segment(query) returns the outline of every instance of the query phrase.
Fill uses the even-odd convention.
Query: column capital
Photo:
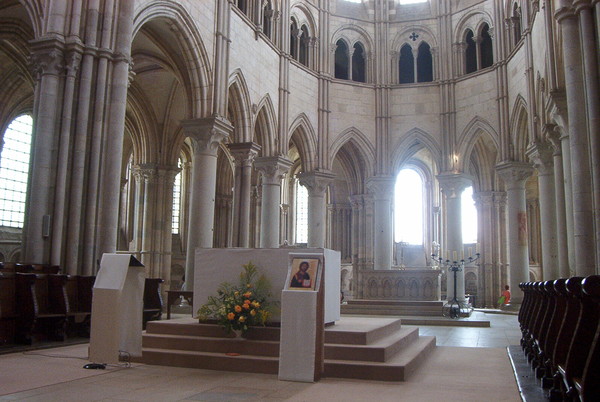
[[[449,199],[454,198],[460,198],[462,193],[464,189],[472,185],[472,178],[466,174],[462,173],[445,172],[436,176],[441,188],[443,194]]]
[[[524,189],[526,180],[533,174],[533,168],[530,163],[514,161],[504,161],[496,166],[496,171],[506,184],[508,189]]]
[[[391,176],[374,176],[367,179],[367,187],[369,191],[373,196],[375,200],[391,200],[394,192],[395,178]]]
[[[307,188],[310,196],[323,196],[329,185],[335,178],[335,174],[329,171],[317,170],[309,172],[303,172],[298,175],[298,178],[301,185]]]
[[[241,143],[230,143],[226,145],[233,157],[236,167],[247,166],[251,166],[255,158],[261,150],[261,146],[253,142],[245,142]]]
[[[493,205],[494,201],[494,192],[492,191],[481,191],[473,194],[473,198],[478,205],[490,206]]]
[[[282,156],[274,156],[270,157],[261,157],[255,158],[254,168],[261,173],[263,184],[278,184],[283,176],[283,175],[287,173],[293,164],[290,160]]]
[[[34,72],[37,76],[38,80],[43,75],[60,75],[65,67],[64,54],[64,43],[56,38],[41,38],[30,41],[32,51],[31,56],[31,62]]]
[[[562,153],[561,132],[560,127],[554,124],[547,124],[543,126],[543,131],[548,141],[550,141],[554,149],[554,155],[561,155]]]
[[[349,201],[351,205],[352,209],[357,210],[364,207],[364,195],[358,194],[356,195],[352,195],[348,197]]]
[[[216,156],[218,148],[220,143],[230,136],[233,131],[233,127],[227,119],[219,115],[215,115],[207,118],[203,118],[187,120],[182,120],[181,122],[185,135],[193,140],[194,153],[207,154],[205,155]]]
[[[528,148],[526,152],[527,155],[540,175],[549,175],[553,173],[553,169],[554,165],[553,160],[553,147],[550,141],[546,140],[540,140],[539,139],[531,143]]]
[[[134,166],[132,172],[137,180],[144,180],[145,182],[149,182],[153,181],[156,177],[157,172],[157,168],[155,164],[151,163],[143,163]]]

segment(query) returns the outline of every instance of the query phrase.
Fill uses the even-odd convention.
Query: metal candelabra
[[[466,307],[457,299],[457,273],[464,270],[465,263],[472,263],[480,258],[480,252],[465,258],[458,260],[456,258],[456,251],[455,253],[454,260],[444,259],[435,253],[431,255],[432,260],[436,262],[441,266],[447,267],[449,272],[452,272],[454,276],[453,287],[454,291],[452,300],[449,300],[443,307],[443,316],[448,316],[451,318],[459,318],[461,311]]]

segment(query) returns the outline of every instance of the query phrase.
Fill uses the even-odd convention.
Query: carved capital
[[[261,146],[253,142],[245,142],[243,143],[233,143],[227,144],[227,146],[234,159],[234,163],[236,167],[240,167],[244,166],[247,167],[252,166],[255,158],[261,150]]]
[[[221,116],[216,115],[212,117],[180,121],[182,125],[185,134],[192,139],[193,146],[195,155],[199,154],[211,156],[216,156],[219,145],[233,132],[233,128],[229,121]]]
[[[64,55],[62,49],[53,47],[51,48],[44,48],[36,50],[32,53],[31,58],[32,67],[34,74],[39,79],[44,75],[52,75],[57,76],[62,73],[64,66]]]
[[[307,188],[310,196],[323,196],[329,185],[333,180],[335,176],[332,172],[322,171],[314,171],[310,172],[299,173],[298,177],[300,184]]]
[[[80,63],[82,58],[81,53],[73,51],[74,52],[70,52],[67,58],[66,68],[67,72],[67,76],[72,78],[76,76],[79,69]]]
[[[374,200],[379,200],[388,201],[392,199],[394,191],[395,182],[395,178],[390,176],[376,176],[370,177],[367,181],[367,188],[374,198]]]
[[[496,171],[506,184],[508,189],[525,189],[525,182],[533,173],[533,168],[530,163],[513,161],[505,161],[496,166]]]
[[[288,159],[282,156],[275,156],[273,157],[259,157],[255,159],[254,165],[255,169],[261,173],[263,185],[279,185],[281,179],[290,169],[293,163]]]
[[[438,181],[440,185],[442,192],[447,199],[459,198],[464,190],[466,188],[472,185],[472,178],[465,174],[448,172],[449,173],[443,173],[437,176]]]
[[[553,153],[554,149],[550,141],[544,140],[537,140],[529,145],[527,152],[527,155],[532,162],[534,166],[542,176],[543,175],[553,174]]]
[[[156,177],[157,173],[156,169],[156,165],[151,163],[145,163],[143,164],[135,165],[133,168],[133,173],[135,178],[137,182],[141,182],[142,180],[146,183],[154,181]]]

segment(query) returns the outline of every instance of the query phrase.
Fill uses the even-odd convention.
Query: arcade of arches
[[[0,0],[0,134],[2,138],[2,169],[13,172],[10,124],[26,114],[33,118],[29,170],[8,174],[1,198],[0,257],[5,260],[58,264],[68,274],[95,274],[102,253],[119,251],[135,253],[146,267],[148,276],[164,278],[167,288],[179,288],[185,273],[188,287],[194,272],[193,251],[198,247],[328,247],[342,252],[342,284],[347,298],[392,297],[399,283],[388,283],[382,291],[373,280],[395,270],[432,269],[430,251],[467,253],[477,246],[463,243],[461,227],[461,192],[471,186],[477,214],[477,240],[482,257],[460,274],[459,298],[470,292],[479,307],[493,307],[504,285],[510,283],[516,305],[523,299],[517,286],[520,281],[598,274],[600,251],[599,36],[600,0],[431,0],[413,4],[384,0],[230,0],[208,1],[184,0]],[[412,192],[394,191],[396,175],[407,167],[421,178],[422,243],[394,243],[395,197],[413,197]],[[21,191],[12,187],[16,177],[26,177]],[[19,141],[15,152],[25,156],[30,149]]]

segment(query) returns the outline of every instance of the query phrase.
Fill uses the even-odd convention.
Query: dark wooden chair
[[[165,281],[160,278],[146,278],[145,281],[143,305],[143,327],[145,330],[147,321],[157,320],[161,320],[163,303],[160,289],[160,285]]]
[[[16,291],[15,276],[14,272],[0,272],[0,346],[7,344],[11,344],[15,342],[16,324],[17,316],[15,299],[16,297]]]

